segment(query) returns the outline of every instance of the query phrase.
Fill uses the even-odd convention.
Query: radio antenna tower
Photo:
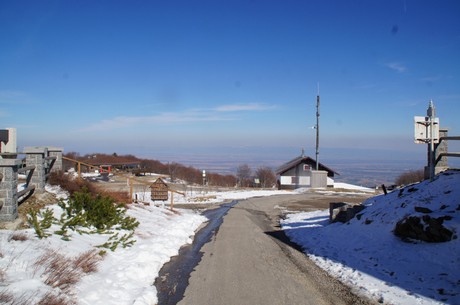
[[[316,115],[316,127],[315,125],[316,133],[316,170],[319,170],[319,158],[318,160],[319,152],[319,122],[320,110],[319,112],[320,107],[320,103],[319,86],[319,81],[317,87],[318,88],[317,99],[316,110],[317,108]]]

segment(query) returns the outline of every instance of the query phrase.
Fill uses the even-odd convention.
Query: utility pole
[[[432,100],[430,100],[428,109],[427,110],[427,116],[430,130],[429,132],[430,136],[429,141],[428,157],[428,161],[430,177],[430,181],[433,181],[433,179],[435,175],[435,160],[434,139],[434,128],[435,112],[435,108]]]
[[[430,100],[426,113],[426,116],[414,116],[415,128],[415,137],[414,139],[416,144],[427,144],[428,146],[427,166],[425,168],[425,178],[430,178],[431,182],[434,178],[436,169],[436,149],[435,144],[440,143],[439,122],[439,118],[436,117],[436,113],[434,105],[432,100]]]
[[[318,158],[319,152],[319,122],[320,110],[319,112],[320,106],[319,85],[319,82],[318,85],[318,89],[317,100],[316,109],[317,107],[316,116],[316,170],[319,170],[319,162]]]

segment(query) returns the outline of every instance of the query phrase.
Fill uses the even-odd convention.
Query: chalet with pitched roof
[[[316,184],[314,180],[315,179],[316,161],[310,157],[302,155],[292,160],[287,162],[276,169],[278,189],[295,189],[305,187],[312,187]],[[327,173],[327,186],[333,186],[334,182],[333,177],[339,173],[320,163],[318,165],[318,170]]]

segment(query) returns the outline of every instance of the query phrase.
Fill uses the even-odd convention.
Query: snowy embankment
[[[64,297],[65,304],[130,304],[155,304],[157,300],[155,288],[153,282],[163,264],[170,260],[171,256],[177,255],[179,248],[183,245],[191,242],[195,230],[207,219],[192,211],[183,210],[175,212],[151,206],[131,205],[126,214],[135,218],[140,222],[134,236],[136,241],[131,247],[125,248],[119,247],[113,252],[107,249],[103,259],[97,263],[97,272],[76,274],[78,281],[69,287],[51,280],[46,268],[55,268],[43,260],[47,257],[62,257],[68,264],[88,251],[94,250],[99,251],[105,248],[94,248],[107,240],[107,235],[93,234],[79,234],[72,231],[70,241],[63,241],[60,235],[52,235],[44,239],[37,239],[34,229],[28,229],[12,231],[0,229],[0,278],[1,282],[0,293],[0,303],[10,304],[14,301],[26,304],[36,304],[46,295]],[[63,211],[56,205],[51,205],[56,218]],[[54,225],[48,231],[52,232],[60,227]],[[55,191],[56,188],[47,187],[47,191]],[[60,191],[58,197],[64,197]]]
[[[282,227],[291,240],[302,246],[306,254],[320,266],[345,283],[356,289],[358,293],[364,294],[379,302],[387,304],[460,304],[460,240],[458,236],[460,229],[460,171],[449,171],[437,176],[433,182],[427,181],[384,195],[373,197],[363,203],[367,206],[359,218],[355,218],[345,224],[339,223],[329,224],[329,210],[304,213],[290,214],[282,223]],[[456,234],[456,238],[448,242],[440,243],[429,243],[417,241],[405,242],[393,234],[396,223],[408,215],[424,216],[424,212],[416,212],[426,208],[432,211],[431,217],[447,216],[444,225]]]
[[[134,204],[128,206],[127,215],[136,218],[140,224],[134,235],[135,243],[130,247],[124,248],[120,246],[113,252],[107,249],[95,247],[107,241],[109,234],[80,234],[70,230],[70,241],[63,241],[60,235],[52,234],[48,238],[38,239],[33,228],[13,231],[0,229],[0,304],[37,304],[42,300],[54,300],[59,299],[61,304],[157,304],[157,292],[153,283],[161,268],[172,256],[177,255],[181,246],[191,242],[196,229],[208,219],[191,210],[180,210],[172,211],[159,207]],[[216,203],[228,200],[236,200],[259,196],[267,196],[279,194],[292,194],[296,192],[270,190],[253,190],[249,191],[209,192],[204,194],[200,192],[189,194],[185,197],[175,194],[175,202],[184,203]],[[75,267],[76,263],[84,261],[89,265],[100,250],[106,251],[104,257],[94,263],[98,266],[89,272],[87,268]],[[67,194],[56,187],[46,185],[47,192],[54,193],[58,199],[67,200]],[[53,211],[54,217],[59,218],[63,211],[56,203],[47,207]],[[51,233],[59,229],[58,225],[52,225],[47,231]],[[150,193],[141,195],[150,199]],[[49,273],[52,269],[59,273]]]

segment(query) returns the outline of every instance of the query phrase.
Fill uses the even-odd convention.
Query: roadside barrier
[[[62,148],[41,146],[39,147],[26,147],[23,152],[0,154],[0,221],[14,221],[18,216],[18,202],[22,199],[27,198],[34,193],[43,193],[45,190],[45,185],[51,171],[62,169]],[[19,181],[19,174],[25,174],[26,180],[20,191],[18,191]],[[19,159],[17,155],[25,155],[25,159]]]

